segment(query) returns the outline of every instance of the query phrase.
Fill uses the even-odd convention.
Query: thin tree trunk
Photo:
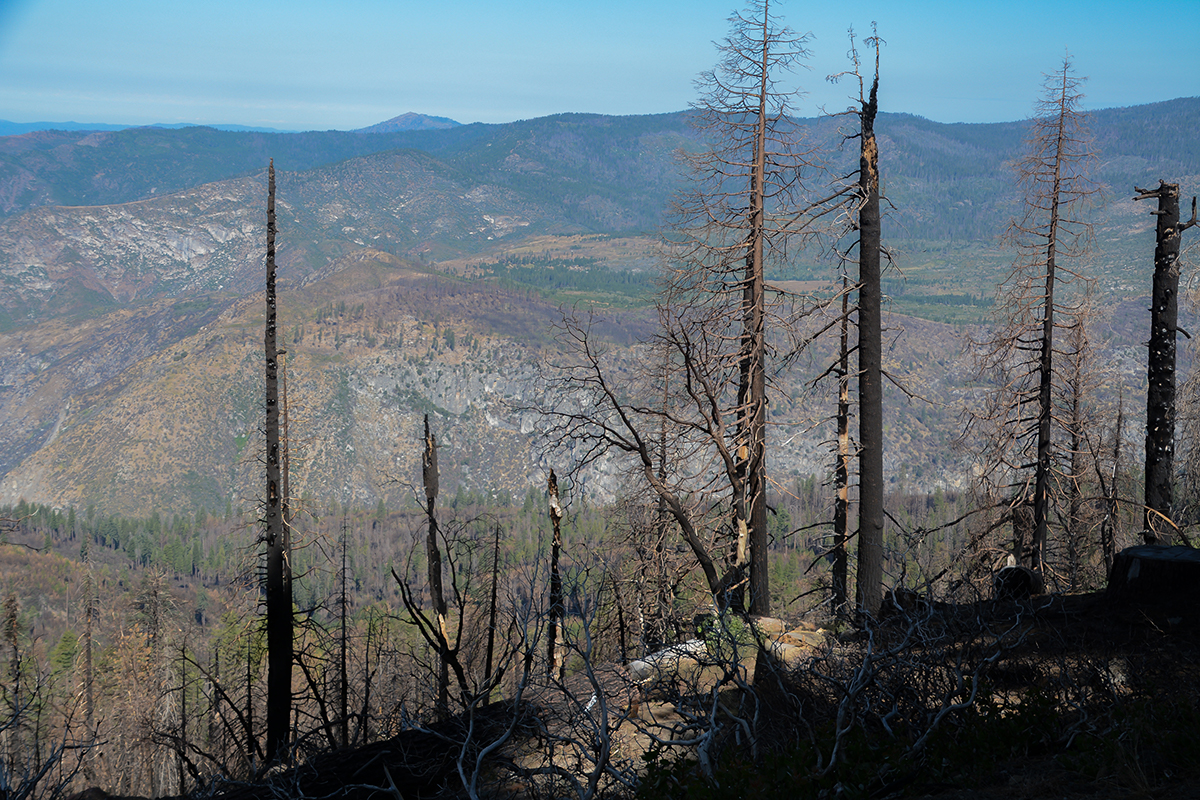
[[[1042,572],[1048,536],[1049,508],[1049,484],[1051,468],[1051,442],[1053,354],[1055,308],[1056,258],[1057,253],[1060,203],[1063,136],[1063,118],[1060,114],[1052,183],[1048,198],[1050,202],[1048,226],[1046,235],[1045,282],[1039,363],[1038,422],[1037,455],[1033,504],[1034,528],[1031,567],[1035,572]],[[1065,74],[1062,107],[1065,112]]]
[[[560,524],[564,513],[560,504],[556,473],[551,469],[548,481],[548,498],[549,514],[553,528],[553,534],[550,573],[550,611],[549,628],[547,640],[548,656],[547,670],[550,677],[559,680],[564,678],[564,661],[562,625],[565,610],[564,606],[561,577],[559,571],[559,561],[561,546],[561,533]]]
[[[443,591],[442,578],[442,561],[438,542],[439,532],[435,506],[439,488],[439,474],[436,437],[430,430],[427,413],[424,418],[425,432],[422,471],[426,502],[425,508],[428,524],[426,547],[428,578],[431,599],[437,618],[437,627],[439,639],[439,672],[437,692],[437,711],[439,718],[445,718],[449,712],[449,643],[446,621],[448,611]]]
[[[179,740],[176,746],[176,764],[177,780],[176,793],[181,796],[185,793],[184,778],[184,754],[188,748],[187,731],[188,716],[187,701],[187,677],[186,662],[184,650],[181,645],[180,662],[180,727]]]
[[[832,579],[832,613],[840,618],[845,612],[848,599],[848,555],[847,550],[849,510],[850,444],[849,335],[849,295],[848,276],[843,275],[842,315],[840,329],[837,423],[837,458],[835,468],[836,495],[834,513],[834,531]]]
[[[86,581],[86,592],[84,648],[84,710],[86,741],[89,746],[94,744],[96,736],[94,715],[93,629],[96,609],[94,576],[90,556],[90,532],[84,544],[84,561],[87,572]],[[90,749],[85,755],[84,770],[85,779],[90,785],[95,779],[95,767]]]
[[[213,647],[209,675],[205,683],[209,699],[209,708],[206,743],[208,747],[219,753],[223,762],[227,763],[227,734],[224,722],[224,715],[221,703],[221,694],[218,690],[220,679],[220,668],[219,647]]]
[[[371,742],[370,715],[371,690],[372,686],[372,673],[370,668],[374,622],[369,619],[367,625],[366,635],[363,659],[363,696],[360,719],[356,737],[359,742]],[[375,662],[378,664],[378,657]]]
[[[1101,527],[1101,542],[1106,575],[1111,575],[1115,553],[1114,533],[1118,518],[1118,483],[1123,431],[1123,394],[1119,399],[1118,411],[1113,446],[1113,458],[1110,482],[1106,495],[1106,514]]]
[[[256,746],[253,726],[254,716],[252,682],[251,642],[247,641],[245,654],[246,662],[245,683],[246,687],[245,728],[246,759],[250,771],[253,775],[257,768],[256,759]]]
[[[349,743],[348,673],[347,647],[348,643],[348,599],[346,574],[347,570],[348,522],[343,516],[341,536],[340,612],[340,650],[339,655],[340,677],[339,692],[340,746],[347,747]]]
[[[1084,385],[1083,362],[1084,354],[1080,349],[1086,345],[1082,329],[1084,323],[1082,319],[1076,321],[1077,328],[1073,336],[1079,344],[1075,351],[1071,385],[1070,410],[1071,473],[1068,483],[1068,514],[1066,535],[1068,548],[1068,589],[1072,592],[1078,591],[1080,580],[1084,523],[1082,517],[1083,498],[1080,484],[1084,470],[1084,440],[1083,399]]]
[[[622,602],[619,592],[619,587],[616,575],[614,573],[611,577],[614,601],[616,608],[618,628],[618,637],[620,657],[620,664],[625,665],[629,663],[628,654],[626,632],[626,627],[623,614]]]
[[[764,2],[762,25],[759,83],[747,197],[747,233],[742,305],[742,324],[738,402],[738,472],[733,501],[734,529],[737,539],[735,569],[749,568],[749,610],[751,614],[768,615],[770,603],[767,551],[768,543],[765,468],[765,290],[764,257],[765,220],[764,196],[767,137],[766,103],[769,94],[768,67],[770,57],[768,7]],[[736,611],[743,608],[742,587],[740,581],[725,587],[727,597],[723,603]]]
[[[484,680],[490,682],[492,677],[497,615],[498,584],[499,566],[500,524],[496,523],[494,527],[493,559],[491,573],[491,584],[489,600],[489,616],[488,635],[486,652]]]

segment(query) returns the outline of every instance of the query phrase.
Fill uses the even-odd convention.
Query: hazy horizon
[[[694,79],[718,59],[712,43],[728,33],[728,15],[739,4],[725,0],[663,0],[650,7],[619,0],[597,6],[532,2],[506,6],[474,0],[411,7],[382,0],[354,0],[335,6],[311,0],[218,0],[204,4],[175,4],[136,0],[110,5],[77,0],[13,0],[0,4],[0,117],[17,122],[107,122],[124,125],[211,124],[294,130],[354,130],[410,111],[462,121],[496,123],[574,112],[625,116],[682,110],[696,97]],[[1122,107],[1200,94],[1200,79],[1181,57],[1178,70],[1164,69],[1162,58],[1143,57],[1162,50],[1162,21],[1133,1],[1016,0],[1008,4],[963,4],[946,0],[865,0],[851,8],[814,7],[777,2],[771,6],[791,28],[811,34],[808,64],[793,79],[803,93],[794,111],[804,118],[843,108],[856,87],[828,82],[825,76],[847,69],[848,28],[854,26],[861,42],[875,20],[883,40],[880,110],[910,113],[940,122],[1009,122],[1029,117],[1044,73],[1056,71],[1068,49],[1085,84],[1085,108]],[[1171,25],[1176,32],[1200,28],[1200,2],[1171,9]]]

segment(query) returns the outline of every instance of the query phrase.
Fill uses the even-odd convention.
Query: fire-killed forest
[[[712,70],[701,75],[677,159],[682,178],[653,237],[583,235],[558,220],[506,250],[438,254],[418,241],[420,225],[446,226],[455,193],[443,192],[407,230],[386,228],[358,249],[298,238],[331,226],[358,237],[374,222],[307,212],[301,202],[339,182],[267,171],[240,184],[263,219],[253,292],[145,302],[161,347],[125,342],[127,361],[181,398],[212,391],[185,413],[163,413],[123,366],[54,413],[28,423],[7,485],[36,489],[66,480],[71,451],[90,452],[89,482],[72,490],[81,503],[19,500],[0,509],[0,791],[13,798],[105,797],[1008,797],[1176,795],[1200,776],[1196,557],[1199,391],[1190,371],[1189,246],[1198,217],[1183,174],[1123,187],[1099,180],[1104,142],[1093,137],[1073,59],[1049,65],[1018,154],[989,178],[1012,189],[990,251],[974,251],[999,276],[985,292],[965,257],[934,290],[907,280],[896,224],[918,180],[888,184],[894,138],[879,123],[888,89],[887,47],[877,31],[850,35],[834,148],[800,125],[793,76],[809,63],[811,38],[787,26],[768,0],[734,13]],[[1134,251],[1104,213],[1118,195],[1154,224],[1154,245],[1135,255],[1151,308],[1140,351],[1122,344],[1110,254]],[[460,237],[500,238],[525,226],[529,208],[492,186],[508,206]],[[435,183],[450,174],[414,150],[372,167]],[[566,192],[556,203],[610,222],[633,212]],[[944,252],[985,213],[963,200],[960,219],[938,222]],[[84,330],[111,321],[83,288],[72,296]],[[137,421],[154,415],[175,447],[169,461]],[[187,437],[216,425],[224,438],[200,447]],[[83,338],[61,347],[106,365]],[[415,238],[403,256],[387,248],[392,235]],[[141,495],[120,495],[123,478],[137,473]]]

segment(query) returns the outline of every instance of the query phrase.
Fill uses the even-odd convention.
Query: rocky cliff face
[[[264,184],[258,175],[203,186],[161,198],[111,206],[40,208],[0,223],[0,324],[6,315],[10,325],[57,315],[94,311],[99,308],[206,292],[249,293],[260,283],[265,235]],[[280,175],[280,266],[291,269],[292,281],[307,281],[327,265],[330,257],[371,246],[394,252],[427,252],[437,243],[438,253],[456,252],[512,234],[574,229],[558,216],[501,187],[461,182],[422,154],[384,154],[299,174]]]
[[[570,465],[571,452],[551,449],[537,437],[542,420],[529,408],[548,403],[543,369],[562,356],[548,331],[559,310],[528,293],[432,276],[380,251],[365,250],[336,262],[325,278],[281,294],[281,329],[285,343],[293,495],[363,504],[406,502],[417,482],[422,418],[428,412],[442,443],[443,485],[520,495],[549,470]],[[6,415],[0,502],[35,501],[60,506],[93,504],[131,515],[159,507],[223,509],[225,503],[250,508],[261,485],[259,422],[262,395],[261,298],[210,297],[159,301],[135,310],[119,309],[79,324],[51,322],[0,337],[0,410]],[[921,483],[955,480],[961,471],[949,453],[949,408],[960,391],[963,362],[945,346],[953,335],[950,327],[909,319],[910,332],[892,349],[897,368],[933,406],[889,407],[893,468],[901,462],[931,464]],[[784,487],[796,476],[827,472],[831,396],[805,388],[824,362],[826,351],[782,382],[772,402],[772,470]],[[578,480],[594,501],[608,500],[621,488],[624,466],[606,459]],[[598,332],[627,343],[652,331],[647,314],[610,311]],[[638,349],[612,344],[620,369],[632,369]]]
[[[252,275],[258,275],[266,223],[259,208],[262,194],[258,179],[247,178],[183,192],[166,198],[112,206],[40,208],[0,224],[0,304],[16,322],[138,302],[158,297],[219,291],[242,292],[250,290]]]
[[[113,511],[137,513],[159,504],[190,508],[254,502],[257,492],[258,413],[262,396],[261,298],[207,302],[163,300],[135,311],[118,310],[75,327],[58,322],[0,337],[0,413],[5,413],[2,497],[65,505],[95,502]],[[417,427],[428,410],[441,425],[448,452],[443,462],[456,465],[466,486],[522,486],[519,480],[532,470],[529,423],[505,407],[531,387],[534,361],[529,348],[454,320],[460,337],[467,336],[478,359],[448,347],[442,329],[396,308],[371,315],[359,310],[352,321],[337,314],[314,325],[307,304],[312,295],[292,296],[297,305],[284,311],[295,494],[366,503],[385,496],[399,501],[412,477]],[[388,263],[369,262],[385,276],[374,289],[352,293],[378,305],[387,291],[406,291],[399,283],[428,281],[380,254]]]
[[[286,363],[293,496],[364,505],[405,503],[418,485],[422,416],[428,413],[442,444],[443,488],[451,495],[459,487],[518,496],[542,482],[549,468],[569,468],[573,453],[538,439],[542,421],[530,408],[549,403],[544,368],[563,357],[550,332],[560,309],[526,291],[439,277],[380,251],[365,249],[333,262],[319,279],[303,285],[285,280],[281,300],[281,330]],[[215,293],[153,302],[81,320],[53,320],[0,335],[0,502],[33,501],[58,506],[96,504],[103,510],[125,514],[254,506],[261,486],[262,294],[237,298]],[[887,474],[893,488],[964,487],[969,478],[970,450],[956,447],[960,410],[981,388],[973,387],[960,327],[893,315],[886,368],[905,388],[886,391]],[[823,344],[804,362],[778,380],[771,400],[770,471],[782,490],[800,476],[829,474],[833,402],[832,385],[810,385],[833,355]],[[1136,300],[1117,306],[1103,338],[1115,381],[1138,385],[1142,352],[1134,344],[1145,309]],[[619,369],[629,371],[641,355],[633,342],[654,330],[646,312],[606,310],[595,328],[610,344]],[[606,501],[622,489],[627,464],[604,459],[575,480],[593,501]]]

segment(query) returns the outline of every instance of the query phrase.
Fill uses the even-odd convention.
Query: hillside
[[[422,416],[429,412],[442,444],[443,487],[518,497],[570,457],[546,450],[537,415],[516,409],[545,401],[544,365],[564,358],[549,327],[561,314],[557,300],[520,288],[435,274],[382,252],[365,250],[337,261],[327,276],[300,287],[285,280],[280,296],[294,447],[293,492],[320,500],[372,507],[381,499],[396,508],[407,502],[419,473],[418,443]],[[72,324],[55,321],[1,335],[4,417],[0,503],[24,500],[58,506],[95,504],[105,512],[139,516],[157,508],[185,511],[252,508],[260,491],[261,295],[235,299],[214,294],[187,300],[160,300]],[[955,449],[961,407],[971,399],[970,370],[960,327],[892,314],[888,318],[891,345],[884,365],[914,396],[887,392],[888,484],[894,490],[964,486],[967,454]],[[772,404],[772,469],[783,486],[828,470],[833,397],[829,386],[808,386],[833,354],[823,344],[794,370]],[[1138,333],[1147,325],[1144,299],[1116,306],[1100,334],[1114,381],[1134,395],[1145,378]],[[629,369],[635,352],[624,349],[653,330],[644,310],[614,306],[597,309],[597,330]],[[622,483],[612,464],[580,478],[593,501],[611,499]]]
[[[527,236],[549,233],[653,234],[681,181],[675,152],[699,144],[683,113],[633,117],[570,114],[505,124],[367,134],[350,132],[275,134],[145,128],[113,132],[44,132],[0,138],[0,271],[0,326],[116,303],[221,286],[243,294],[251,284],[234,270],[255,263],[250,250],[260,246],[262,178],[269,157],[279,169],[285,257],[313,273],[349,250],[368,245],[401,257],[437,261],[488,256]],[[885,237],[898,250],[911,294],[947,294],[946,283],[986,300],[1007,257],[993,246],[1015,209],[1016,186],[1006,165],[1020,152],[1024,124],[946,125],[903,114],[883,114],[878,123],[886,194],[892,206]],[[1129,235],[1151,230],[1149,216],[1131,202],[1132,188],[1165,178],[1182,183],[1186,195],[1200,180],[1200,153],[1189,133],[1200,121],[1200,98],[1092,113],[1091,123],[1100,157],[1097,178],[1109,187],[1106,201],[1096,210],[1097,246],[1090,268],[1106,292],[1138,293],[1126,278],[1148,242]],[[847,166],[836,117],[797,121],[825,159],[825,169],[807,176],[814,193]],[[815,253],[799,255],[792,278],[828,275]],[[963,276],[962,259],[984,266]]]
[[[111,512],[145,513],[158,503],[191,509],[252,504],[258,490],[254,457],[260,377],[264,162],[273,155],[279,171],[280,270],[296,443],[295,486],[321,499],[367,504],[400,499],[413,475],[415,429],[424,412],[433,412],[451,453],[444,462],[448,485],[519,496],[555,463],[534,436],[537,420],[513,409],[539,400],[539,367],[559,357],[551,329],[562,304],[593,304],[608,321],[605,335],[620,352],[652,330],[642,307],[654,284],[654,230],[680,179],[673,152],[698,145],[683,113],[640,117],[558,116],[515,123],[405,132],[276,134],[146,129],[105,133],[48,132],[0,139],[0,330],[0,502],[33,501],[58,506],[94,503]],[[1011,257],[994,243],[1016,199],[1005,165],[1020,149],[1023,125],[945,125],[894,113],[880,118],[885,191],[894,208],[884,230],[899,267],[885,277],[892,313],[888,372],[914,394],[889,393],[889,481],[921,488],[962,485],[970,453],[955,449],[961,408],[971,397],[963,325],[985,321],[995,285]],[[1104,396],[1138,395],[1153,218],[1129,199],[1132,186],[1167,177],[1191,192],[1200,180],[1200,148],[1182,132],[1200,121],[1200,100],[1193,98],[1091,115],[1109,197],[1096,211],[1097,249],[1081,269],[1097,277],[1109,316],[1099,333],[1111,372]],[[789,376],[772,406],[777,438],[772,469],[783,483],[828,470],[828,389],[808,386],[830,357],[824,344]],[[796,253],[786,278],[819,292],[835,272],[816,250]],[[838,170],[837,119],[799,121]],[[604,499],[619,488],[619,471],[606,467],[585,480]]]

